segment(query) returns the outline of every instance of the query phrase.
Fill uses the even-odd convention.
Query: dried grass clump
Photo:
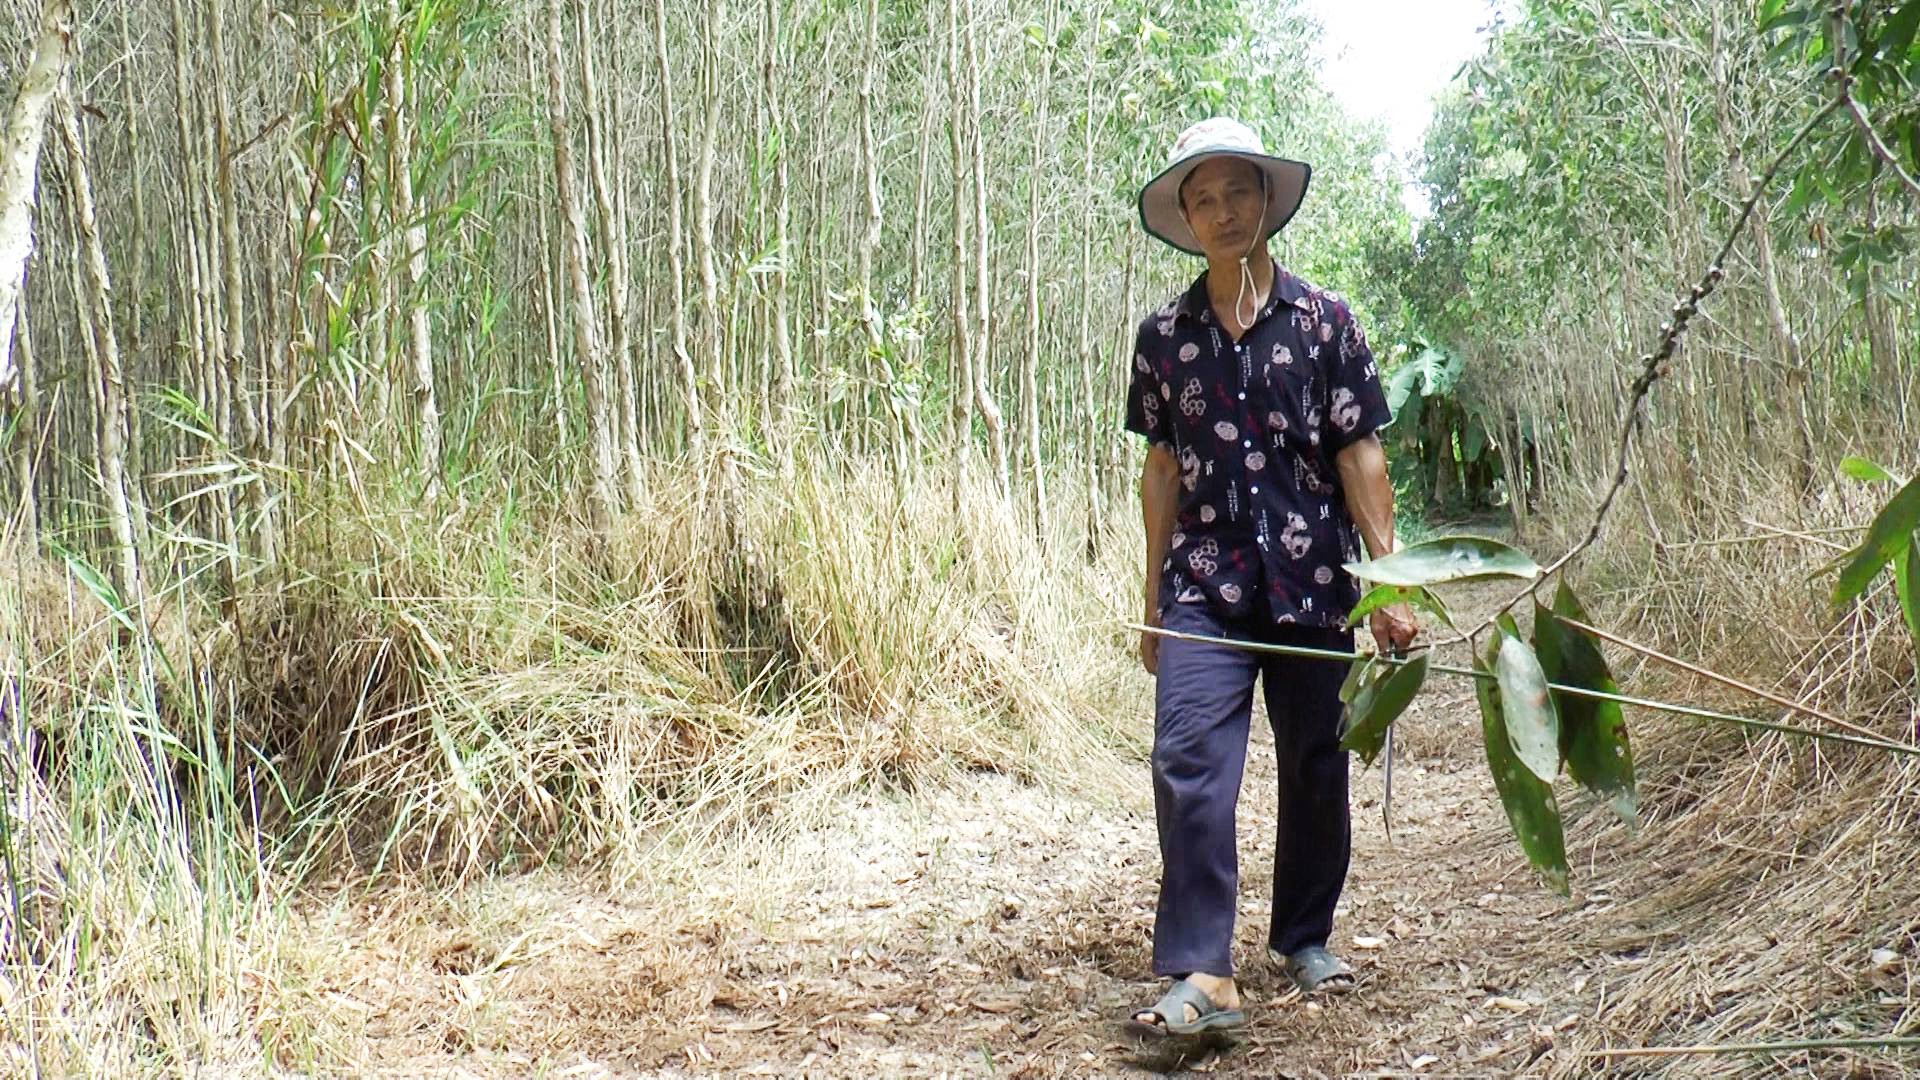
[[[883,471],[839,471],[805,461],[791,486],[757,483],[746,492],[745,533],[727,538],[687,469],[661,465],[653,498],[604,546],[561,505],[503,496],[429,515],[371,476],[340,503],[310,507],[281,568],[255,568],[236,604],[213,605],[191,585],[156,580],[149,615],[120,611],[67,567],[18,559],[0,591],[0,626],[14,647],[0,662],[8,730],[7,902],[0,916],[0,1010],[24,1055],[0,1068],[98,1074],[108,1062],[238,1064],[327,1058],[326,1038],[277,976],[297,977],[282,899],[315,877],[426,870],[430,880],[549,860],[586,860],[615,887],[698,868],[721,844],[815,821],[835,795],[862,784],[919,785],[955,769],[990,769],[1072,785],[1100,778],[1141,735],[1114,721],[1126,659],[1089,629],[1131,613],[1123,550],[1095,564],[1046,554],[997,497],[974,490],[956,516],[952,491],[930,477],[903,493]],[[1068,519],[1050,547],[1078,554],[1079,521]]]
[[[1647,828],[1596,886],[1626,901],[1590,932],[1589,946],[1636,957],[1607,993],[1606,1026],[1583,1045],[1694,1044],[1914,1034],[1920,1026],[1920,760],[1858,748],[1744,733],[1642,714],[1636,721]],[[1891,492],[1843,481],[1801,501],[1779,477],[1730,474],[1734,481],[1695,491],[1650,487],[1641,520],[1622,513],[1590,572],[1617,625],[1631,635],[1907,743],[1916,741],[1915,647],[1886,588],[1840,614],[1830,608],[1831,563]],[[1751,711],[1756,704],[1704,683],[1650,671],[1651,684],[1622,656],[1623,671],[1665,697]],[[1839,1068],[1898,1060],[1899,1050],[1781,1055],[1775,1064],[1788,1068]],[[1676,1075],[1726,1075],[1732,1061],[1702,1057],[1660,1060],[1660,1070]],[[1876,949],[1892,949],[1895,962],[1870,962]],[[1691,523],[1666,527],[1656,541],[1655,521]]]

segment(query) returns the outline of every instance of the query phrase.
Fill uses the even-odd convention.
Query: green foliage
[[[1422,652],[1401,665],[1388,664],[1375,657],[1354,666],[1360,673],[1344,712],[1341,745],[1345,749],[1359,754],[1365,764],[1371,765],[1382,751],[1390,727],[1417,695],[1428,674],[1430,654]]]
[[[1573,623],[1587,622],[1586,612],[1563,580],[1551,608],[1536,603],[1533,640],[1529,644],[1510,614],[1500,613],[1475,667],[1488,762],[1512,827],[1530,861],[1556,891],[1567,893],[1568,877],[1560,812],[1551,785],[1564,767],[1576,784],[1605,799],[1629,826],[1637,825],[1637,795],[1630,742],[1620,705],[1571,692],[1619,693],[1596,638]],[[1440,584],[1503,579],[1530,582],[1543,572],[1536,562],[1508,545],[1479,537],[1453,537],[1415,545],[1384,559],[1347,566],[1352,574],[1379,583],[1356,605],[1354,620],[1391,603],[1410,603],[1453,621],[1432,587]],[[1426,653],[1402,667],[1375,658],[1355,667],[1344,688],[1343,745],[1371,764],[1384,746],[1388,727],[1404,710],[1429,672]]]
[[[1920,650],[1920,584],[1913,579],[1920,570],[1920,478],[1903,482],[1886,469],[1864,458],[1850,457],[1841,463],[1844,474],[1863,481],[1901,484],[1897,492],[1871,522],[1861,543],[1841,557],[1842,565],[1834,594],[1834,603],[1840,606],[1862,595],[1884,568],[1892,567],[1894,591],[1915,646]]]
[[[1561,733],[1558,713],[1548,687],[1548,678],[1533,648],[1524,641],[1510,616],[1502,615],[1499,621],[1493,665],[1498,684],[1505,728],[1516,758],[1541,781],[1550,783],[1559,774]]]
[[[1551,783],[1538,777],[1516,754],[1507,725],[1507,713],[1499,680],[1482,678],[1476,682],[1488,765],[1507,816],[1529,861],[1555,891],[1566,896],[1570,891],[1563,826]],[[1504,639],[1503,635],[1490,642],[1485,656],[1476,660],[1476,669],[1490,675],[1497,664]]]
[[[1552,696],[1560,727],[1560,755],[1572,780],[1610,801],[1617,814],[1630,826],[1637,826],[1637,798],[1633,758],[1621,706],[1617,703],[1554,690]],[[1589,618],[1570,588],[1562,581],[1551,608],[1535,601],[1534,642],[1541,666],[1549,683],[1615,695],[1620,692],[1593,637],[1563,620],[1587,623]]]
[[[1529,557],[1511,546],[1489,538],[1473,536],[1451,536],[1407,547],[1383,558],[1361,563],[1347,563],[1345,568],[1357,578],[1381,584],[1412,588],[1496,578],[1533,579],[1541,573],[1541,567]]]

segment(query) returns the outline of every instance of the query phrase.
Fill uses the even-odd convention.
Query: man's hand
[[[1143,665],[1148,674],[1157,676],[1159,635],[1150,633],[1143,633],[1141,637],[1141,656]],[[1158,612],[1150,610],[1145,616],[1144,625],[1155,627],[1159,626]]]
[[[1380,651],[1387,656],[1399,655],[1411,646],[1418,633],[1419,627],[1411,607],[1403,603],[1380,608],[1370,616],[1370,628]]]

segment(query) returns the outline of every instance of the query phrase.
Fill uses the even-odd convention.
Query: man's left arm
[[[1394,526],[1394,492],[1388,471],[1385,453],[1377,434],[1369,434],[1337,452],[1335,460],[1344,491],[1346,506],[1361,535],[1370,556],[1380,558],[1395,551]],[[1370,626],[1381,651],[1393,652],[1410,646],[1419,628],[1409,605],[1400,604],[1377,610],[1370,619]]]
[[[1344,493],[1346,507],[1372,557],[1379,558],[1395,551],[1394,496],[1385,453],[1376,431],[1392,420],[1376,365],[1364,333],[1344,303],[1336,309],[1338,341],[1331,370],[1333,391],[1327,431]],[[1410,646],[1419,629],[1410,606],[1402,604],[1380,609],[1370,617],[1370,627],[1381,651],[1393,653]]]

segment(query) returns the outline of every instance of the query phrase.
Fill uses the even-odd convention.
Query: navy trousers
[[[1197,972],[1229,977],[1238,887],[1235,811],[1244,770],[1255,678],[1261,677],[1276,749],[1279,803],[1269,947],[1284,955],[1327,942],[1351,857],[1348,754],[1339,747],[1340,689],[1350,667],[1348,663],[1280,656],[1165,638],[1159,643],[1155,743],[1151,761],[1163,868],[1154,933],[1154,973],[1177,977]],[[1162,612],[1165,629],[1216,637],[1352,652],[1352,634],[1332,629],[1271,624],[1269,619],[1224,620],[1207,604],[1169,603]]]

